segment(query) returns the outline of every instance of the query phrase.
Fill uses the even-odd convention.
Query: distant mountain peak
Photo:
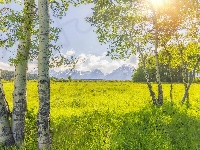
[[[51,69],[50,72],[50,76],[58,78],[65,78],[65,79],[69,76],[71,76],[73,80],[74,79],[97,79],[114,80],[129,80],[133,79],[131,78],[134,68],[130,66],[126,65],[122,65],[122,66],[114,70],[110,73],[105,75],[101,70],[97,69],[95,69],[91,71],[79,71],[75,70],[69,71],[71,70],[67,69],[61,72],[56,72],[56,71]]]
[[[53,77],[59,78],[63,78],[67,79],[69,75],[70,77],[71,75],[72,79],[97,79],[114,80],[130,80],[132,79],[131,75],[132,76],[134,69],[135,68],[129,65],[125,65],[125,64],[120,67],[114,70],[110,73],[106,74],[102,73],[102,71],[98,69],[95,69],[91,71],[84,71],[72,70],[72,71],[68,69],[61,71],[55,71],[54,69],[50,69],[50,76]],[[31,73],[37,74],[37,70],[33,71]]]

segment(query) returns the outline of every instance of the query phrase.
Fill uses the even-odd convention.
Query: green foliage
[[[54,82],[59,81],[57,80],[60,80],[55,77],[50,77],[50,80]]]
[[[22,30],[22,23],[26,23],[30,25],[31,26],[29,30],[32,37],[31,42],[31,44],[26,48],[30,50],[29,57],[28,59],[32,61],[37,59],[38,55],[38,44],[39,36],[38,31],[39,33],[38,16],[38,8],[33,4],[29,5],[28,3],[27,5],[27,9],[23,9],[22,11],[18,11],[10,9],[11,8],[3,7],[0,11],[0,22],[1,20],[0,28],[0,32],[4,34],[0,36],[0,47],[4,47],[6,49],[13,47],[15,43],[22,39],[26,41],[29,36],[25,36],[27,35]],[[73,56],[67,57],[60,53],[60,49],[62,48],[62,45],[58,45],[57,42],[59,38],[59,35],[61,31],[61,28],[57,27],[53,26],[55,27],[50,27],[50,33],[49,40],[50,38],[49,51],[49,55],[51,56],[50,63],[50,67],[61,66],[61,65],[73,67],[77,63],[77,59]],[[51,17],[53,16],[61,19],[64,15],[65,16],[71,1],[62,0],[58,2],[59,1],[50,0],[50,7],[53,13]],[[14,65],[15,64],[19,63],[22,61],[27,61],[25,57],[24,59],[19,53],[14,59],[13,57],[9,59],[10,63]],[[32,5],[34,5],[36,9],[35,8],[33,13],[32,14],[30,7]],[[12,1],[8,0],[4,2],[0,1],[0,4],[5,3],[9,3]],[[20,5],[21,5],[20,1],[16,0],[14,2]],[[55,55],[54,51],[58,51],[59,55]],[[50,20],[50,24],[54,23],[52,18]],[[28,18],[26,18],[27,16],[28,13]]]
[[[51,129],[53,149],[63,150],[61,149],[81,149],[85,150],[92,149],[131,149],[135,150],[144,149],[150,150],[154,149],[173,150],[179,150],[198,149],[200,145],[200,132],[199,128],[200,124],[200,93],[196,91],[200,86],[199,84],[192,84],[190,92],[190,107],[188,108],[184,105],[180,105],[180,100],[182,96],[184,88],[183,84],[175,84],[173,93],[174,97],[173,103],[170,103],[169,93],[164,93],[164,104],[160,107],[152,106],[152,104],[146,84],[134,83],[130,81],[124,82],[120,81],[116,82],[102,81],[95,82],[91,81],[77,82],[57,82],[51,81]],[[29,81],[28,84],[28,109],[26,122],[26,141],[23,149],[37,149],[36,144],[37,137],[36,120],[38,108],[38,103],[37,82]],[[13,82],[4,82],[4,89],[8,102],[12,108],[12,100]],[[169,91],[170,85],[165,83],[163,86],[164,91]],[[156,89],[156,85],[154,83],[152,88]]]
[[[72,77],[70,76],[68,76],[68,80],[71,81],[72,81]]]
[[[167,64],[171,66],[171,68],[176,68],[181,67],[182,64],[181,59],[183,59],[183,64],[184,64],[186,69],[190,71],[194,68],[195,64],[196,63],[199,56],[198,56],[200,52],[200,48],[197,42],[193,41],[189,42],[187,43],[189,44],[185,44],[181,43],[180,45],[176,45],[175,43],[167,45],[167,46],[159,51],[159,59],[161,64]],[[181,57],[179,49],[179,46],[181,46],[182,57]],[[199,70],[199,67],[197,67],[197,70]]]
[[[171,71],[172,78],[172,82],[183,82],[182,71],[181,57],[177,46],[172,44],[160,50],[158,54],[159,55],[160,67],[160,71],[161,81],[164,82],[170,82],[170,73]],[[185,45],[183,53],[183,62],[185,66],[185,71],[186,81],[188,80],[189,76],[189,72],[194,69],[194,67],[199,57],[200,49],[200,48],[196,42],[191,42],[187,45]],[[145,54],[145,63],[147,71],[149,74],[149,78],[151,82],[156,82],[156,68],[154,55],[150,54]],[[137,68],[132,76],[133,81],[140,82],[146,82],[143,70],[143,63],[140,57],[139,60],[138,68]],[[198,65],[195,71],[199,73],[199,65]]]
[[[186,29],[192,32],[192,38],[198,36],[198,27],[193,27],[193,22],[188,23],[187,25],[183,23],[185,23],[188,16],[191,20],[195,20],[199,5],[198,0],[189,1],[185,0],[179,0],[163,1],[163,6],[158,7],[153,5],[155,4],[150,1],[138,1],[116,0],[112,1],[108,0],[99,0],[94,2],[95,4],[94,8],[92,8],[94,14],[90,17],[86,17],[86,21],[96,28],[95,32],[97,33],[99,42],[109,44],[109,50],[108,55],[115,59],[124,59],[137,52],[147,50],[147,47],[150,47],[154,49],[154,46],[163,47],[174,37],[181,27],[181,29]],[[187,36],[188,41],[193,41],[189,37],[191,34]],[[156,45],[155,38],[158,40]],[[188,28],[188,24],[192,25]],[[182,36],[182,38],[186,38],[186,37]]]
[[[146,82],[145,75],[142,67],[138,67],[138,68],[134,70],[134,72],[132,76],[132,80],[135,82]],[[151,78],[151,77],[150,76],[150,78]]]
[[[134,74],[132,76],[132,80],[136,82],[146,82],[145,76],[142,66],[139,66],[136,70],[135,68]],[[164,82],[169,82],[167,83],[171,82],[169,70],[169,66],[167,65],[160,64],[162,65],[160,65],[160,69],[161,81]],[[177,82],[181,83],[182,81],[182,76],[180,67],[175,68],[171,69],[172,78],[172,82]],[[150,82],[156,82],[156,70],[154,65],[153,67],[147,68],[148,74],[149,74],[149,78]]]
[[[26,128],[25,135],[25,147],[27,148],[31,147],[33,149],[37,149],[37,144],[36,146],[37,140],[37,125],[36,127],[37,116],[35,114],[34,108],[32,108],[28,110],[26,114],[26,123],[25,130]]]
[[[200,83],[200,77],[196,77],[195,80],[196,83]]]

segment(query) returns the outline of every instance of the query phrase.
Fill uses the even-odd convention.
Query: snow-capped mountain
[[[73,79],[97,79],[114,80],[129,80],[133,79],[131,77],[133,73],[134,69],[133,67],[124,65],[114,70],[110,73],[105,75],[99,69],[95,69],[92,71],[84,71],[72,70],[67,69],[63,71],[58,72],[53,69],[50,69],[50,75],[51,77],[55,77],[59,79],[62,78],[67,79],[70,75],[72,78]],[[30,74],[37,74],[37,70],[33,71],[31,71]]]
[[[56,72],[55,70],[51,69],[50,71],[50,75],[51,77],[62,78],[67,79],[69,75],[70,77],[71,75],[72,79],[97,79],[114,80],[131,80],[131,76],[133,73],[134,68],[129,66],[124,65],[113,71],[111,73],[106,75],[102,73],[99,69],[95,69],[92,71],[83,71],[71,70],[73,71],[68,70],[68,69],[61,72]]]
[[[126,66],[124,65],[122,66],[117,69],[112,71],[113,72],[109,74],[107,75],[106,75],[105,79],[110,80],[131,80],[131,77],[133,73],[134,68],[132,67]]]

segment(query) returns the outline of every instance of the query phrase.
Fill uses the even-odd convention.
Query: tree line
[[[160,64],[160,71],[161,81],[164,82],[171,83],[169,82],[183,83],[183,78],[182,74],[183,70],[180,64],[177,63],[174,67],[170,68],[170,65],[164,61],[163,57],[167,57],[168,56],[164,56],[163,51],[161,51],[159,52]],[[149,75],[149,81],[152,82],[156,82],[156,75],[155,60],[153,56],[152,55],[147,57],[146,60],[146,69]],[[134,72],[132,76],[132,80],[136,82],[146,82],[145,77],[145,72],[144,72],[141,58],[139,58],[139,61],[137,69],[134,70]],[[189,58],[188,57],[187,67],[184,72],[185,72],[185,78],[186,82],[190,81],[189,80],[190,75],[190,71],[189,64],[190,64],[192,60]],[[200,70],[199,66],[198,66],[195,71],[193,79],[194,82],[198,82],[200,78],[199,79]],[[196,55],[195,53],[193,54]],[[194,57],[196,56],[192,56]]]
[[[10,80],[14,80],[14,71],[2,70],[1,71],[1,78],[8,81]],[[37,74],[33,74],[27,73],[27,80],[37,80],[38,77]]]

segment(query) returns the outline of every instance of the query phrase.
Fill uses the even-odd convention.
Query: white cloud
[[[15,70],[15,67],[10,65],[9,63],[0,62],[0,69],[4,70],[13,71]],[[28,72],[32,71],[37,70],[37,64],[33,63],[29,63],[28,66]]]
[[[75,52],[73,49],[72,49],[66,52],[66,56],[71,56],[76,53]]]
[[[4,70],[13,71],[14,71],[14,66],[10,66],[10,64],[8,63],[0,62],[0,69]]]
[[[38,66],[37,67],[37,63],[29,63],[28,66],[28,72],[34,71],[37,70]]]
[[[126,65],[127,65],[135,67],[137,66],[137,58],[133,56],[132,56],[127,60],[111,60],[110,57],[108,57],[107,58],[106,53],[101,54],[103,55],[98,56],[90,54],[86,55],[84,54],[80,54],[79,57],[79,61],[76,66],[75,69],[81,71],[91,71],[95,69],[99,69],[100,70],[105,74],[111,73],[114,70],[120,67],[125,64]]]

